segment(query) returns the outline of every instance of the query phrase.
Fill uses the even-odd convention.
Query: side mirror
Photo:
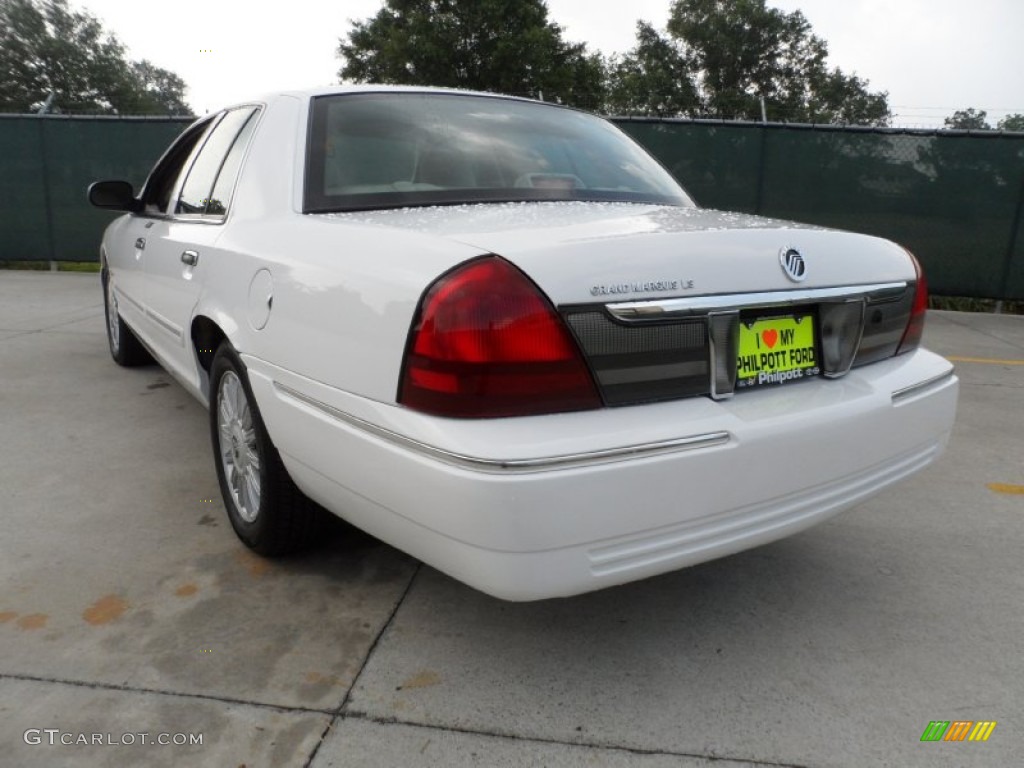
[[[94,206],[101,208],[132,212],[140,210],[140,202],[135,198],[132,185],[126,181],[114,180],[93,182],[88,189],[88,200]]]

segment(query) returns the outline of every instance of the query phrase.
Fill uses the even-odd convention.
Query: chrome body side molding
[[[654,455],[707,448],[723,445],[729,442],[730,436],[726,430],[616,448],[597,450],[580,453],[531,458],[493,459],[460,454],[410,438],[329,405],[274,380],[273,386],[280,395],[295,400],[347,425],[362,430],[387,441],[445,463],[472,470],[495,473],[526,473],[562,469],[623,460],[644,458]]]

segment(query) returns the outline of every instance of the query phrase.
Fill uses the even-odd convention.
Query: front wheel
[[[240,539],[250,548],[263,555],[280,555],[306,547],[321,530],[325,515],[324,511],[301,493],[289,477],[278,452],[269,437],[253,396],[244,365],[235,350],[225,341],[216,352],[211,367],[210,425],[214,457],[219,484],[231,525]]]

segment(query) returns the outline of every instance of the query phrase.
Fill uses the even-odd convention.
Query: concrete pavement
[[[108,358],[98,275],[0,272],[0,766],[522,766],[1004,766],[1024,752],[1024,494],[1024,317],[931,312],[925,344],[956,360],[963,387],[957,426],[947,455],[937,465],[833,521],[773,545],[655,579],[571,599],[512,605],[484,596],[370,538],[343,534],[305,556],[269,562],[246,551],[230,530],[218,493],[204,410],[158,367],[121,370]],[[932,720],[993,720],[999,723],[986,743],[921,743],[922,732]]]

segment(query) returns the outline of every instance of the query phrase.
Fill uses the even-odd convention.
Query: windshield
[[[318,212],[498,201],[617,201],[688,206],[693,204],[670,174],[622,132],[604,120],[582,112],[536,102],[452,94],[392,92],[343,94],[314,98],[305,181],[305,212]]]

